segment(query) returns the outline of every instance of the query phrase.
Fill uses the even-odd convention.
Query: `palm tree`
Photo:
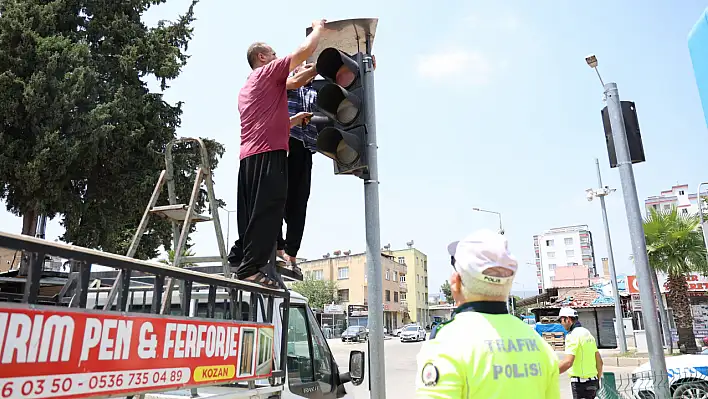
[[[167,251],[168,259],[160,259],[159,262],[165,264],[169,265],[173,265],[174,261],[175,249],[171,249]],[[196,255],[189,249],[184,249],[182,253],[182,258],[186,257],[190,257]],[[190,262],[184,262],[183,260],[180,264],[180,267],[189,267],[197,265]]]
[[[650,266],[656,271],[660,271],[668,275],[667,298],[672,308],[677,327],[679,338],[679,348],[684,347],[691,353],[697,350],[695,340],[686,276],[692,272],[708,274],[708,263],[698,215],[686,214],[679,214],[675,206],[670,210],[661,212],[650,208],[644,223],[644,227],[647,250]]]

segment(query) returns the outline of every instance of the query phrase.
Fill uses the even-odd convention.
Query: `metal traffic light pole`
[[[642,314],[646,331],[649,354],[650,366],[656,378],[654,385],[656,398],[671,398],[667,381],[658,381],[666,377],[666,366],[655,301],[652,294],[653,290],[646,246],[639,202],[621,106],[617,85],[611,82],[604,85],[604,91],[606,98],[616,153],[631,240],[640,292],[640,298],[643,310]]]
[[[364,104],[367,123],[367,136],[366,151],[368,163],[368,179],[364,180],[366,243],[366,257],[367,261],[369,317],[368,321],[371,338],[369,347],[370,369],[370,398],[375,399],[386,399],[385,378],[384,335],[383,330],[383,297],[380,234],[379,196],[379,183],[378,179],[375,104],[374,70],[371,49],[371,35],[366,39],[366,52],[364,56],[362,73],[365,98]]]

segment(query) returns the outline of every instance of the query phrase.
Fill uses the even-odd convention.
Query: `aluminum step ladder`
[[[221,227],[207,148],[202,140],[198,138],[181,138],[171,140],[166,147],[165,158],[165,169],[161,172],[154,190],[127,252],[126,256],[133,258],[152,215],[171,220],[173,229],[173,240],[174,258],[171,264],[176,267],[186,263],[217,262],[222,264],[224,277],[233,277],[227,258],[227,253]],[[200,162],[188,204],[177,204],[174,175],[173,148],[178,144],[193,143],[199,147]],[[212,221],[219,249],[219,256],[202,257],[184,256],[187,239],[191,228],[194,223],[199,223]],[[104,310],[110,310],[114,304],[116,298],[121,292],[121,280],[130,278],[130,270],[120,270],[110,291]],[[161,305],[161,314],[169,313],[174,282],[172,278],[165,279],[163,299]],[[195,212],[196,205],[199,197],[202,184],[206,186],[207,198],[209,205],[209,215],[200,215]],[[167,183],[169,205],[156,206],[165,183]],[[127,301],[127,295],[121,294],[120,299],[122,305]]]

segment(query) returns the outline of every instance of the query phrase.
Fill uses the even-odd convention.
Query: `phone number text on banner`
[[[272,375],[273,345],[273,326],[255,323],[184,319],[138,314],[100,313],[96,312],[3,305],[0,309],[0,399],[29,398],[82,398],[166,390],[217,384],[256,378],[266,378]]]

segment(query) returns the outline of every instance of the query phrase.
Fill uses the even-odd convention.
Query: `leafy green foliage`
[[[688,288],[686,280],[686,275],[692,272],[708,274],[708,262],[706,258],[706,250],[700,226],[700,220],[698,215],[688,214],[679,214],[678,209],[674,207],[670,210],[661,212],[651,208],[644,222],[645,239],[650,266],[655,270],[668,274],[668,285],[667,298],[672,309],[678,329],[679,339],[679,344],[685,346],[690,351],[695,350],[695,337],[693,331],[693,322],[688,295]]]
[[[321,280],[317,280],[305,275],[304,280],[293,283],[291,289],[308,298],[309,304],[313,309],[323,309],[326,304],[336,303],[338,299],[337,296],[338,289],[336,281]]]
[[[454,299],[451,292],[451,288],[449,283],[450,282],[446,280],[440,287],[441,291],[445,296],[446,300],[446,302],[452,304],[454,303]]]
[[[159,81],[162,91],[168,87],[167,82],[178,77],[188,59],[187,46],[192,36],[195,0],[175,22],[162,21],[154,28],[145,27],[140,17],[150,6],[160,4],[167,0],[108,1],[104,0],[0,0],[0,121],[0,199],[4,199],[8,210],[25,218],[23,234],[32,234],[30,226],[38,214],[46,213],[50,218],[60,215],[66,231],[61,240],[80,245],[117,253],[125,253],[164,165],[164,150],[181,123],[182,103],[168,104],[159,93],[150,92],[144,79],[150,75]],[[175,151],[175,174],[178,203],[188,203],[199,157],[190,145],[180,145]],[[165,221],[152,222],[135,257],[154,258],[160,243],[171,249],[171,225]],[[220,143],[206,140],[209,150],[211,171],[216,167],[225,149]],[[197,211],[203,212],[206,205],[206,192],[201,192]],[[166,189],[159,203],[167,203]]]

